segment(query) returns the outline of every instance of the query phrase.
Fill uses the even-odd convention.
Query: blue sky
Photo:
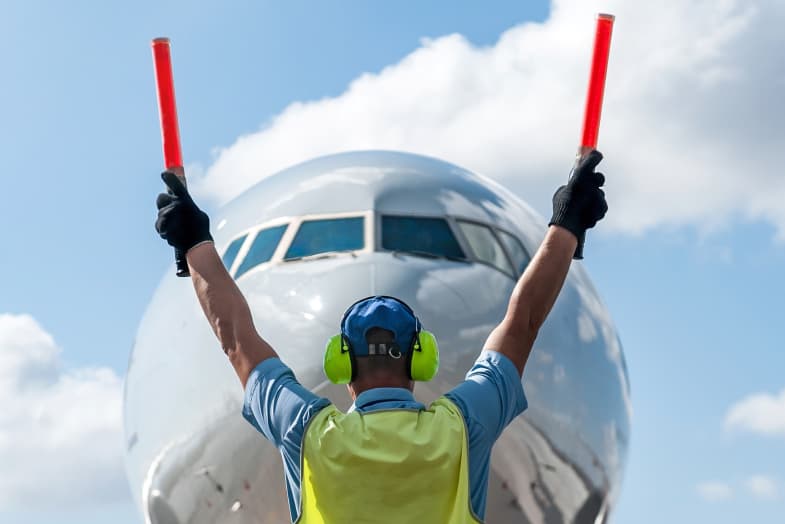
[[[770,94],[784,86],[783,38],[774,27],[785,11],[773,2],[671,3],[670,9],[655,10],[635,2],[555,2],[430,3],[313,2],[142,2],[126,5],[80,1],[9,3],[0,7],[0,116],[4,166],[0,173],[0,218],[5,239],[0,265],[0,356],[0,395],[5,370],[85,378],[111,410],[139,320],[163,273],[171,269],[171,254],[153,231],[161,153],[149,42],[155,35],[171,37],[184,155],[198,181],[195,188],[208,210],[254,181],[248,172],[229,173],[241,160],[264,172],[334,149],[366,144],[422,151],[499,179],[545,215],[553,189],[566,174],[576,144],[588,57],[583,29],[592,30],[591,13],[606,10],[618,15],[600,142],[608,181],[609,217],[589,235],[585,264],[615,320],[625,348],[635,409],[630,452],[615,522],[778,522],[785,513],[785,335],[780,296],[785,296],[785,178],[778,172],[785,104]],[[52,476],[81,472],[30,465],[41,477],[0,476],[0,521],[22,523],[67,522],[140,522],[123,482],[124,473],[103,472],[101,497],[52,487]],[[0,457],[24,453],[13,442],[48,430],[26,416],[25,395],[0,396],[14,414],[0,418]],[[422,96],[427,86],[445,101],[444,115],[394,120],[379,103],[368,122],[350,112],[366,100],[380,100],[397,110]],[[291,128],[328,127],[343,110],[362,137],[338,132],[336,138],[292,134]],[[448,66],[415,83],[418,63],[436,59]],[[47,453],[80,455],[78,438],[67,451],[42,440]],[[96,435],[118,430],[110,421],[89,421]],[[15,350],[33,356],[24,368],[10,357]],[[31,504],[55,490],[52,502]],[[754,394],[766,395],[760,402],[744,401]],[[106,443],[107,463],[116,460]],[[510,48],[525,58],[509,59]]]

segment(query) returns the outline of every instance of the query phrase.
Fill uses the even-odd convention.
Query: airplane
[[[407,302],[440,343],[440,370],[431,382],[415,384],[415,396],[426,405],[462,381],[490,332],[503,318],[511,291],[544,236],[546,222],[519,198],[493,180],[441,160],[402,151],[357,151],[316,158],[269,176],[212,214],[215,247],[249,303],[257,328],[304,385],[344,410],[352,403],[345,387],[329,383],[322,370],[325,342],[338,331],[343,311],[356,300],[371,295],[393,295]],[[136,503],[147,524],[252,523],[290,523],[280,453],[241,416],[243,390],[201,311],[190,282],[166,272],[141,321],[130,358],[124,393],[124,424],[127,474]],[[606,523],[618,498],[630,435],[631,403],[628,376],[621,343],[610,316],[581,263],[573,262],[561,294],[538,336],[522,379],[530,407],[503,432],[493,451],[486,516],[487,523]]]

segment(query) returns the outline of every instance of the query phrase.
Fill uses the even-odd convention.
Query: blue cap
[[[410,349],[416,333],[419,328],[419,322],[410,307],[398,299],[387,296],[375,296],[363,299],[355,303],[346,311],[341,326],[342,333],[349,343],[355,356],[366,356],[370,355],[366,337],[368,330],[375,327],[393,331],[395,343],[402,354],[406,354]]]

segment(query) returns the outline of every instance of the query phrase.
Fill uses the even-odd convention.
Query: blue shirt
[[[444,395],[460,409],[466,423],[469,460],[470,499],[474,513],[483,519],[485,513],[491,448],[505,427],[528,406],[517,369],[507,357],[495,351],[483,351],[467,374],[466,380]],[[317,396],[298,383],[292,371],[277,358],[271,358],[261,362],[251,373],[246,385],[243,416],[279,449],[283,460],[288,500],[292,521],[298,518],[301,483],[300,454],[305,428],[313,416],[330,403],[328,399]],[[410,390],[398,388],[375,388],[359,394],[349,411],[371,412],[382,409],[427,409],[424,405],[416,400]]]

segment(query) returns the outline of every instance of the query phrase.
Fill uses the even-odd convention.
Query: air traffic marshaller
[[[243,416],[281,451],[283,461],[292,522],[342,524],[348,522],[400,523],[405,522],[461,523],[482,522],[485,514],[491,449],[504,428],[528,406],[520,379],[538,331],[551,309],[564,282],[581,235],[605,215],[607,207],[601,188],[605,177],[594,169],[603,156],[591,150],[575,167],[569,182],[555,193],[549,229],[539,249],[514,288],[504,317],[490,334],[475,363],[461,383],[427,407],[413,397],[414,382],[430,380],[438,371],[439,352],[435,336],[426,330],[410,307],[397,298],[386,296],[365,297],[347,308],[337,332],[327,343],[323,367],[330,381],[346,384],[353,403],[347,414],[302,386],[274,350],[255,329],[248,304],[225,267],[212,242],[207,215],[199,209],[178,177],[170,171],[162,175],[169,192],[158,196],[157,232],[175,248],[185,254],[195,291],[207,319],[245,389]]]

